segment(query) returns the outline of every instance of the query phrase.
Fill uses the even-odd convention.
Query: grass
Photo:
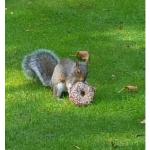
[[[87,150],[110,150],[114,149],[121,150],[145,150],[145,127],[139,122],[145,117],[145,97],[144,93],[145,87],[144,83],[145,79],[145,23],[145,5],[143,0],[102,0],[104,1],[96,0],[37,0],[22,0],[18,1],[14,0],[6,0],[6,93],[6,150],[42,150],[46,149],[57,150],[61,149],[66,150],[72,150],[76,149]],[[45,48],[54,50],[61,58],[67,57],[79,50],[88,49],[91,55],[91,62],[89,66],[89,71],[88,82],[92,85],[96,87],[96,95],[95,100],[91,106],[78,108],[71,103],[66,96],[63,101],[58,101],[53,96],[49,88],[42,87],[40,83],[27,80],[22,72],[21,63],[24,56],[38,48]],[[136,85],[140,88],[137,93],[130,93],[126,92],[116,93],[127,84]]]

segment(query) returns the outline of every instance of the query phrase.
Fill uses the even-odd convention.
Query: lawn
[[[6,150],[59,150],[110,150],[114,149],[121,150],[145,150],[145,126],[139,122],[145,117],[145,30],[145,4],[144,0],[31,0],[6,0]],[[77,107],[66,97],[61,101],[57,101],[49,88],[42,87],[39,82],[27,80],[24,75],[21,66],[22,60],[25,55],[39,48],[44,48],[52,50],[62,58],[69,57],[78,50],[88,50],[91,55],[91,61],[89,65],[89,71],[88,82],[92,85],[96,87],[96,94],[94,102],[87,107]],[[118,93],[119,90],[126,85],[138,85],[138,92],[133,93],[125,91]]]

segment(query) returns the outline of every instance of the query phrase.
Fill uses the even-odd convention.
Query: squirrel
[[[71,88],[74,83],[79,82],[85,82],[87,77],[88,71],[88,64],[85,62],[76,62],[67,58],[68,59],[64,59],[60,60],[60,58],[53,52],[49,50],[45,49],[40,49],[30,54],[25,56],[22,63],[22,67],[27,78],[31,79],[38,78],[44,86],[48,86],[52,88],[53,92],[54,95],[60,98],[61,98],[63,92],[67,91]]]

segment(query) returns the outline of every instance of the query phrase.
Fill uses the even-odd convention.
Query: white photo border
[[[5,150],[5,1],[3,0],[1,1],[0,2],[0,148],[1,150]]]

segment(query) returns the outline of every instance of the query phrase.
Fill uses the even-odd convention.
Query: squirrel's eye
[[[77,71],[77,74],[80,74],[81,70],[80,72],[80,69],[77,69],[76,73]]]

